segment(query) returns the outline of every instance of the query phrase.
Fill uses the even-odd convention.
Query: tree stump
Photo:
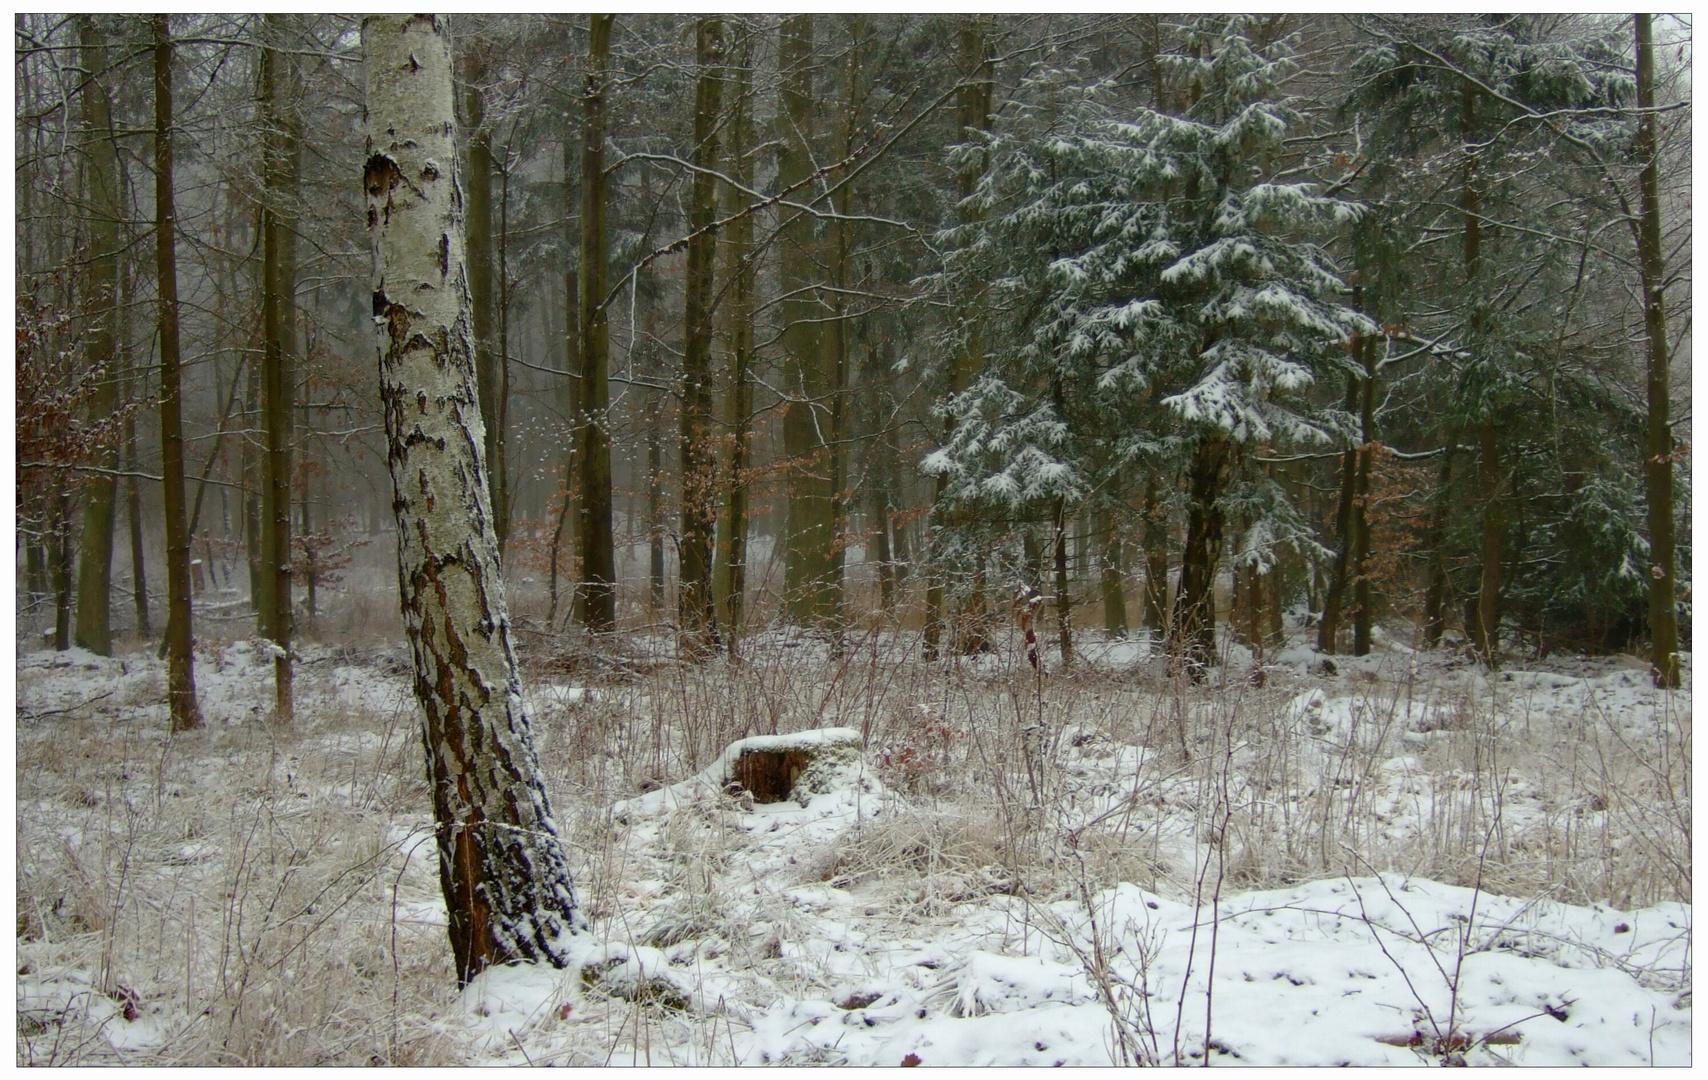
[[[730,771],[732,780],[752,795],[755,803],[778,803],[789,798],[811,758],[805,750],[795,749],[774,750],[746,750],[732,763]]]

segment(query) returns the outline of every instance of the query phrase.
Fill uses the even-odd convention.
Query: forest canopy
[[[1377,632],[1477,654],[1648,648],[1664,681],[1689,635],[1690,22],[1584,15],[587,17],[494,15],[452,19],[456,138],[483,449],[504,573],[542,626],[610,629],[670,622],[692,654],[737,650],[750,628],[780,618],[836,636],[877,617],[920,632],[926,656],[980,650],[1016,589],[1046,597],[1058,653],[1070,662],[1076,617],[1116,635],[1145,628],[1195,673],[1216,662],[1218,626],[1261,654],[1289,618],[1306,620],[1323,651],[1366,652]],[[15,27],[20,610],[59,645],[110,652],[115,633],[151,634],[164,595],[196,617],[246,618],[280,647],[315,625],[362,543],[391,531],[364,224],[361,32],[350,16],[18,16]]]

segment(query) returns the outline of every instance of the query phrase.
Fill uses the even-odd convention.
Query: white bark
[[[460,979],[465,982],[487,966],[516,958],[566,962],[556,936],[580,925],[568,867],[543,786],[521,696],[494,530],[475,377],[447,32],[441,16],[374,15],[363,20],[369,130],[364,185],[375,261],[373,307],[399,544],[401,609],[412,646],[438,834],[441,874]]]

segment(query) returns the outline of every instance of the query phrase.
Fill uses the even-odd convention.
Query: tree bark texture
[[[1372,335],[1360,335],[1355,339],[1357,354],[1365,372],[1360,382],[1360,406],[1361,442],[1358,448],[1351,525],[1349,569],[1353,594],[1354,656],[1368,656],[1372,647],[1374,603],[1367,563],[1372,550],[1368,516],[1373,459],[1376,451],[1375,400],[1377,367],[1376,338]]]
[[[960,69],[963,81],[956,94],[958,137],[962,142],[970,139],[978,132],[989,131],[994,85],[994,64],[985,40],[982,15],[964,15],[957,31]],[[983,289],[979,286],[967,300],[967,313],[962,326],[964,345],[958,350],[950,374],[950,394],[967,390],[984,360],[984,344],[981,333]],[[986,644],[985,608],[982,587],[976,587],[956,621],[969,640],[959,643],[962,652],[977,652]],[[944,590],[940,572],[934,572],[927,588],[925,637],[927,658],[935,656],[943,616]],[[975,192],[982,170],[969,167],[956,176],[956,194],[963,204]],[[941,475],[936,480],[933,517],[940,513],[934,505],[940,501],[948,479]],[[975,221],[977,214],[963,206],[958,215],[963,222]]]
[[[1058,635],[1061,662],[1064,669],[1071,667],[1073,660],[1072,629],[1072,613],[1073,607],[1067,545],[1067,529],[1068,517],[1065,499],[1058,498],[1055,503],[1053,517],[1053,563]]]
[[[152,16],[154,54],[156,253],[160,363],[160,413],[168,591],[167,651],[168,655],[168,700],[173,732],[202,726],[194,679],[191,589],[182,438],[179,321],[175,250],[175,205],[173,185],[172,67],[174,51],[167,14]]]
[[[291,519],[292,455],[296,355],[298,350],[295,301],[296,277],[296,204],[301,140],[294,104],[300,90],[293,56],[281,49],[285,16],[265,15],[264,32],[269,45],[260,51],[262,119],[264,123],[262,229],[263,265],[263,302],[262,409],[266,448],[262,516],[263,571],[271,578],[266,634],[277,647],[274,664],[277,715],[286,722],[293,716],[293,675],[290,651],[294,628]]]
[[[683,652],[696,658],[705,654],[719,638],[712,583],[716,514],[716,451],[713,432],[711,352],[716,235],[710,227],[717,215],[717,192],[712,171],[717,167],[725,43],[722,20],[705,16],[696,22],[696,63],[699,70],[695,95],[693,160],[697,167],[691,186],[685,296],[683,382],[680,427],[681,479],[678,614]]]
[[[1101,536],[1102,543],[1099,558],[1099,581],[1102,600],[1105,633],[1111,638],[1125,638],[1129,631],[1124,590],[1124,568],[1122,556],[1123,545],[1116,515],[1112,509],[1106,509],[1100,514]]]
[[[744,628],[748,515],[748,471],[751,452],[753,399],[754,322],[756,298],[756,265],[751,214],[743,214],[726,230],[732,272],[730,314],[729,390],[726,400],[727,422],[731,437],[727,490],[727,509],[720,548],[725,554],[718,587],[729,650],[734,658]],[[733,178],[744,190],[753,190],[752,134],[752,33],[743,33],[734,68],[736,81],[731,122],[730,168]]]
[[[1358,459],[1358,447],[1349,445],[1341,455],[1339,496],[1336,517],[1336,552],[1332,575],[1326,592],[1322,614],[1318,626],[1318,650],[1328,654],[1336,653],[1347,591],[1352,571],[1355,525],[1355,511]],[[1358,376],[1347,372],[1346,408],[1350,413],[1356,409],[1360,400]]]
[[[1154,473],[1147,478],[1144,496],[1144,527],[1143,544],[1146,563],[1144,594],[1144,624],[1153,643],[1161,641],[1167,629],[1168,597],[1168,551],[1169,529],[1167,508],[1159,500],[1157,479]]]
[[[83,129],[87,146],[86,183],[90,209],[89,281],[84,293],[84,377],[94,381],[87,412],[93,425],[109,424],[118,412],[119,373],[116,354],[118,228],[120,177],[106,79],[106,45],[93,15],[83,14],[77,20],[86,81],[80,95]],[[111,655],[111,574],[117,485],[115,475],[98,473],[86,484],[78,568],[75,643],[99,655]],[[118,443],[116,439],[102,443],[91,463],[102,469],[114,469],[118,460]]]
[[[1479,426],[1479,493],[1482,506],[1482,557],[1472,639],[1475,648],[1491,668],[1497,664],[1499,647],[1499,609],[1503,547],[1506,522],[1498,431],[1493,421],[1486,421]]]
[[[834,375],[827,349],[821,293],[823,253],[813,217],[798,211],[789,211],[779,237],[779,289],[786,298],[781,304],[784,385],[789,398],[783,417],[784,452],[788,461],[784,559],[784,589],[788,615],[799,624],[817,626],[829,623],[835,615],[832,579],[835,536],[830,422]],[[816,152],[817,120],[813,85],[815,18],[807,14],[785,17],[779,31],[780,104],[777,115],[777,188],[786,190],[811,174]]]
[[[576,531],[582,576],[575,609],[582,624],[596,633],[615,630],[616,618],[608,368],[609,328],[605,296],[607,289],[606,183],[604,159],[605,124],[610,35],[613,15],[589,15],[589,49],[585,84],[580,263],[581,305],[580,454],[581,476]]]
[[[1438,648],[1446,626],[1449,588],[1445,551],[1450,506],[1454,436],[1450,433],[1442,456],[1431,511],[1428,547],[1428,576],[1424,601],[1422,639],[1426,649]]]
[[[1652,674],[1657,687],[1678,688],[1681,682],[1675,576],[1676,570],[1673,483],[1673,444],[1670,422],[1670,358],[1667,344],[1664,289],[1665,269],[1661,234],[1653,86],[1654,53],[1650,15],[1635,15],[1637,102],[1640,111],[1636,152],[1642,165],[1640,177],[1641,213],[1639,249],[1647,346],[1647,434],[1644,467],[1650,538],[1649,611]]]
[[[1181,582],[1171,626],[1171,655],[1184,665],[1195,682],[1201,680],[1215,657],[1214,581],[1223,538],[1224,512],[1219,502],[1230,469],[1232,453],[1227,435],[1215,430],[1200,437],[1191,462],[1187,537],[1182,563]]]
[[[581,926],[569,870],[541,777],[523,701],[498,558],[477,393],[455,138],[450,53],[445,24],[434,16],[367,16],[363,36],[369,128],[364,187],[374,254],[374,315],[397,531],[401,607],[412,650],[435,820],[441,878],[459,981],[464,983],[489,966],[515,960],[568,961],[560,936]]]
[[[508,531],[506,489],[502,443],[500,355],[495,332],[495,310],[492,157],[491,134],[485,123],[484,60],[478,49],[471,50],[465,69],[464,94],[468,168],[466,184],[467,252],[480,412],[486,429],[484,449],[490,475],[498,546],[501,560]]]

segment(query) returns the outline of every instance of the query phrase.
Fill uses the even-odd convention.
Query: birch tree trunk
[[[168,652],[168,700],[173,732],[199,728],[202,723],[194,681],[189,539],[186,517],[181,410],[179,319],[175,251],[176,231],[173,182],[172,79],[173,47],[167,14],[152,16],[154,46],[156,250],[160,361],[160,412],[168,590],[167,648]]]
[[[364,18],[363,39],[369,125],[364,183],[374,255],[373,311],[397,525],[401,609],[412,649],[450,937],[461,984],[491,965],[514,960],[543,960],[563,967],[567,958],[558,937],[581,927],[571,877],[543,784],[523,704],[497,551],[476,385],[460,190],[457,183],[450,56],[445,24],[435,16],[378,15]]]

